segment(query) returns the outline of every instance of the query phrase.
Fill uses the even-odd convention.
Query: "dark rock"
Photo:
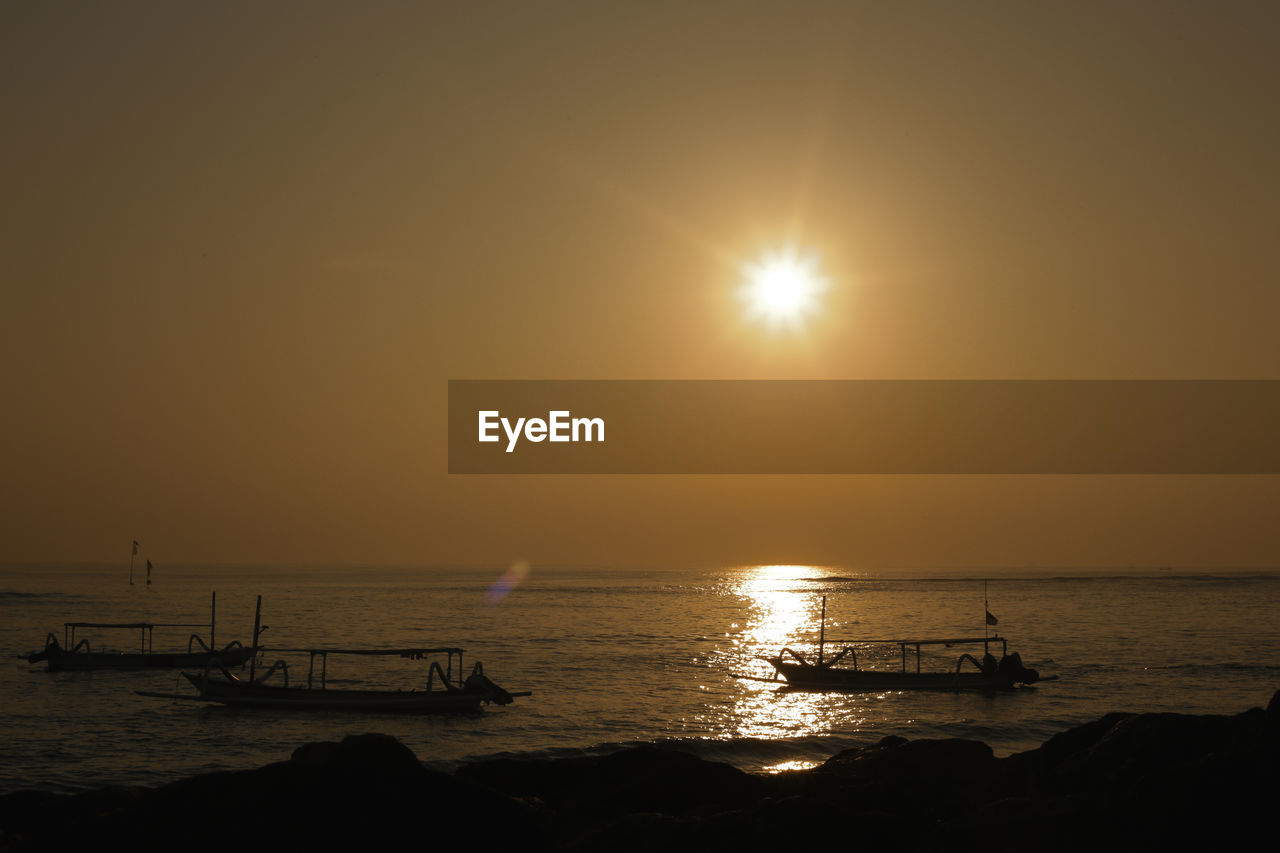
[[[679,814],[691,811],[721,810],[739,805],[757,793],[761,780],[725,764],[705,761],[674,749],[642,746],[599,757],[532,760],[503,759],[478,762],[459,769],[457,776],[511,796],[525,799],[534,798],[552,808],[603,814],[651,812]]]
[[[495,760],[472,763],[451,776],[425,769],[405,746],[385,735],[363,735],[299,747],[289,760],[247,772],[206,774],[154,789],[106,789],[72,796],[25,792],[0,797],[0,851],[54,850],[125,845],[131,850],[358,849],[389,846],[413,849],[454,842],[472,847],[622,851],[672,848],[734,851],[829,846],[833,841],[884,850],[997,849],[1033,844],[1038,850],[1237,848],[1269,830],[1271,808],[1280,792],[1280,692],[1267,707],[1236,715],[1114,714],[1055,736],[1036,750],[997,760],[986,745],[975,741],[883,739],[873,747],[844,751],[813,770],[758,777],[672,749],[643,746],[600,757],[551,760]]]
[[[997,778],[998,763],[990,747],[982,742],[958,739],[908,741],[901,738],[887,738],[872,747],[844,751],[814,770],[811,774],[824,784],[838,787],[843,800],[856,799],[864,809],[891,812],[901,809],[901,802],[917,802],[916,814],[941,818],[950,816],[988,798]]]
[[[125,846],[132,850],[216,850],[295,849],[300,845],[359,849],[389,843],[422,846],[429,838],[441,842],[463,841],[476,832],[495,833],[495,825],[536,849],[540,840],[528,808],[506,797],[423,767],[406,747],[387,735],[362,735],[345,738],[341,743],[311,744],[298,749],[290,760],[249,771],[202,774],[125,798],[113,797],[110,810],[80,794],[43,806],[46,816],[69,807],[73,820],[5,822],[7,836],[22,835],[21,850],[69,849],[75,846]],[[0,798],[0,814],[5,814],[10,797]]]

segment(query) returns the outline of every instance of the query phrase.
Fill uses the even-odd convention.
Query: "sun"
[[[794,248],[786,248],[766,254],[760,260],[744,265],[744,282],[739,292],[749,318],[764,321],[773,329],[785,328],[793,330],[803,329],[806,321],[821,310],[820,298],[828,284],[818,271],[818,260],[814,253],[803,253]]]

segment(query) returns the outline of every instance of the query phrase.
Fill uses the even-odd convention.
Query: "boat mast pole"
[[[255,614],[255,622],[253,632],[253,643],[251,651],[250,664],[250,684],[254,683],[256,663],[256,659],[258,651],[258,641],[260,630],[261,594],[257,598]]]
[[[821,666],[823,662],[823,651],[825,639],[825,620],[826,596],[823,596],[821,609],[820,636],[818,651],[818,665]]]
[[[984,578],[984,610],[983,625],[984,647],[984,658],[989,652],[989,645],[987,639],[989,635],[989,627],[987,617],[989,613],[988,580]]]
[[[209,643],[211,652],[216,649],[215,625],[216,625],[216,591],[212,591],[211,606],[210,640]]]

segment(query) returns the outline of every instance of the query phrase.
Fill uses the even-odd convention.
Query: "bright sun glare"
[[[807,319],[817,313],[821,307],[819,297],[827,288],[827,282],[818,271],[816,254],[802,253],[794,248],[787,248],[766,255],[758,261],[746,265],[744,269],[745,281],[739,292],[750,318],[762,320],[772,328],[784,327],[794,330],[802,329]]]

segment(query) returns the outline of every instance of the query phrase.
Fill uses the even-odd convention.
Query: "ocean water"
[[[392,733],[434,767],[495,755],[566,756],[606,751],[637,742],[663,742],[758,773],[810,766],[849,746],[872,743],[884,736],[978,738],[1005,755],[1037,746],[1050,735],[1114,710],[1233,714],[1266,703],[1280,684],[1280,573],[1228,571],[857,571],[835,567],[775,566],[643,571],[530,569],[527,573],[479,570],[346,568],[167,568],[153,587],[129,586],[120,567],[59,566],[0,569],[0,794],[26,787],[66,792],[108,785],[154,785],[197,772],[249,768],[286,758],[299,744],[370,731]],[[250,640],[256,596],[263,596],[265,661],[283,657],[270,648],[459,645],[501,686],[533,695],[473,714],[416,717],[248,710],[141,696],[134,691],[193,693],[175,670],[50,673],[24,659],[67,621],[207,622],[211,592],[217,592],[217,641]],[[797,693],[734,675],[771,673],[758,656],[816,646],[824,596],[828,644],[860,639],[982,635],[985,588],[999,632],[1029,665],[1060,679],[1007,693],[893,692],[874,694]],[[410,688],[425,683],[424,664],[393,659],[333,658],[329,684]],[[190,632],[208,639],[207,628],[155,629],[155,651],[185,649]],[[82,630],[96,648],[132,649],[136,633]],[[940,648],[924,657],[924,668],[952,669],[961,650]],[[862,665],[893,668],[897,651],[861,656]],[[305,677],[307,658],[292,655],[292,679]]]

